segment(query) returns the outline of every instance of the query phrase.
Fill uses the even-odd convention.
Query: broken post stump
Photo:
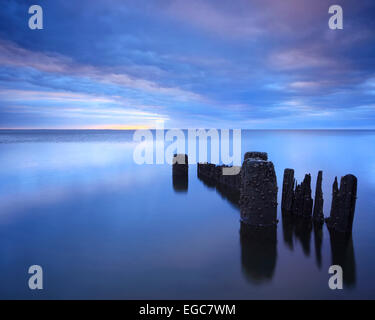
[[[240,203],[241,219],[243,222],[253,226],[264,227],[275,226],[277,223],[277,181],[274,166],[272,162],[255,158],[247,158],[243,163],[241,170],[241,186]]]
[[[172,177],[173,179],[173,187],[176,192],[186,192],[188,189],[188,156],[185,154],[175,154],[173,157]]]
[[[228,190],[232,190],[234,192],[239,192],[241,184],[241,179],[240,174],[232,175],[223,175],[223,168],[229,168],[231,167],[221,165],[217,166],[214,164],[202,163],[198,163],[197,170],[198,178],[204,178],[209,181],[214,185],[218,186],[220,185],[227,188]]]
[[[356,203],[357,193],[357,178],[353,175],[349,174],[341,178],[340,185],[339,189],[338,184],[337,178],[336,176],[333,186],[332,199],[332,203],[331,208],[330,217],[326,219],[327,225],[329,229],[339,232],[347,233],[351,233],[352,229]]]
[[[294,170],[292,169],[285,169],[284,172],[283,182],[282,197],[282,206],[281,204],[283,214],[290,214],[292,211],[293,200],[294,194],[294,187],[295,183],[294,174]]]
[[[293,202],[293,210],[292,210],[294,215],[301,216],[305,218],[311,218],[313,206],[313,200],[311,196],[311,176],[310,174],[306,174],[304,179],[302,183],[299,185],[297,185],[295,190]]]
[[[175,154],[173,157],[173,167],[172,172],[173,170],[173,175],[184,176],[188,174],[188,156],[185,154]]]
[[[322,189],[322,180],[323,172],[319,170],[316,186],[314,205],[313,217],[314,221],[320,223],[324,223],[324,218],[323,207],[324,201]]]

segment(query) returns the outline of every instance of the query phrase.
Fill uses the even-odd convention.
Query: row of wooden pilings
[[[261,152],[246,152],[243,163],[237,174],[233,175],[223,175],[223,169],[228,167],[205,163],[198,163],[197,176],[205,179],[213,184],[239,194],[239,204],[242,222],[255,229],[277,227],[277,197],[278,189],[276,175],[273,163],[269,161],[267,153]],[[306,174],[302,182],[298,184],[295,178],[293,169],[284,169],[281,210],[283,215],[289,215],[312,220],[317,223],[322,223],[326,222],[329,229],[340,233],[350,233],[352,229],[357,195],[357,178],[350,174],[343,176],[339,185],[336,177],[332,189],[332,203],[329,217],[324,218],[323,207],[324,202],[322,188],[323,171],[319,171],[317,179],[314,202],[312,197],[311,182],[311,174]],[[188,174],[188,155],[174,155],[173,174],[174,180],[181,182],[187,180]]]

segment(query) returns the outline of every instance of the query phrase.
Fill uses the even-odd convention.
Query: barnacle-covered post
[[[292,169],[285,169],[284,172],[283,180],[282,199],[282,206],[281,204],[283,214],[289,214],[292,212],[292,208],[294,195],[294,187],[295,183],[294,174],[294,170]]]
[[[269,227],[276,226],[277,222],[277,181],[274,166],[271,161],[263,160],[259,157],[251,158],[252,157],[245,158],[241,170],[241,191],[240,200],[241,220],[245,223],[257,227]]]
[[[306,218],[311,218],[313,206],[313,200],[311,196],[311,176],[310,174],[306,174],[304,179],[302,183],[296,186],[293,202],[293,214],[297,216],[300,216]]]
[[[357,178],[353,175],[349,174],[341,178],[340,187],[339,189],[338,184],[337,177],[336,177],[333,185],[332,200],[332,204],[331,208],[330,217],[326,219],[327,225],[329,229],[339,232],[346,233],[351,233],[352,229],[356,203],[357,193]]]
[[[324,222],[323,206],[324,202],[322,188],[322,178],[323,172],[319,170],[316,186],[315,196],[314,205],[313,216],[314,222],[321,223],[323,224]]]

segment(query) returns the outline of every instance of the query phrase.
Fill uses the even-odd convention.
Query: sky
[[[163,123],[166,128],[318,129],[375,129],[375,0],[369,0],[154,0],[34,0],[2,0],[0,8],[0,128],[63,129],[119,129],[152,128]],[[332,30],[328,27],[329,7],[335,4],[343,7],[344,30]],[[43,30],[32,30],[28,27],[29,7],[35,3],[43,8]]]

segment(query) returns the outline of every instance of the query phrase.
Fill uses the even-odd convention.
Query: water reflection
[[[178,175],[174,174],[172,175],[173,183],[173,188],[176,193],[187,193],[188,191],[188,175]]]
[[[282,220],[282,224],[284,241],[289,248],[293,250],[294,248],[294,244],[295,240],[300,242],[302,246],[303,251],[306,256],[310,256],[311,247],[311,243],[312,223],[310,219],[306,219],[302,217],[300,217],[289,215],[283,215]]]
[[[253,227],[245,223],[241,222],[240,229],[241,256],[242,270],[248,281],[254,284],[261,284],[272,280],[277,262],[277,236],[276,227],[264,228],[261,229]]]
[[[322,253],[323,233],[323,223],[314,221],[313,223],[314,237],[315,250],[316,262],[319,269],[321,269],[322,265]]]
[[[351,234],[341,233],[333,231],[330,231],[331,254],[332,256],[332,265],[338,265],[342,267],[343,271],[343,281],[345,287],[354,287],[356,283],[356,267],[354,249],[352,236]]]
[[[375,242],[374,223],[375,156],[375,132],[243,132],[243,150],[267,150],[276,165],[276,172],[280,187],[284,168],[293,167],[297,173],[296,178],[301,181],[305,172],[324,171],[325,177],[322,187],[325,197],[324,212],[328,215],[331,204],[332,183],[335,177],[350,172],[355,173],[360,182],[353,238],[343,245],[331,238],[326,227],[315,229],[311,245],[321,242],[320,231],[324,233],[323,246],[311,247],[310,260],[301,252],[288,252],[288,242],[291,248],[300,246],[294,235],[294,226],[280,221],[278,240],[267,246],[253,239],[247,240],[246,231],[240,233],[239,211],[233,206],[216,199],[211,191],[198,185],[203,182],[191,174],[188,182],[189,194],[173,192],[173,178],[170,166],[140,166],[134,163],[132,133],[100,133],[94,142],[91,134],[72,138],[49,138],[41,143],[24,143],[27,139],[42,140],[45,136],[26,133],[21,139],[10,135],[5,140],[16,140],[23,143],[5,143],[0,132],[0,257],[0,297],[7,299],[37,298],[28,288],[22,276],[32,262],[45,265],[54,285],[43,291],[43,298],[50,299],[112,299],[282,299],[286,298],[327,299],[347,298],[372,300],[375,296],[373,274],[375,259],[370,250]],[[344,270],[345,289],[341,292],[328,290],[328,267],[333,263],[342,263]],[[318,270],[315,263],[315,253],[321,258],[322,270]],[[360,268],[362,282],[356,275],[356,267]],[[176,208],[182,208],[181,214],[176,215]],[[196,192],[191,192],[193,186],[197,185]],[[218,195],[229,198],[218,190]],[[356,287],[350,291],[350,282]]]

